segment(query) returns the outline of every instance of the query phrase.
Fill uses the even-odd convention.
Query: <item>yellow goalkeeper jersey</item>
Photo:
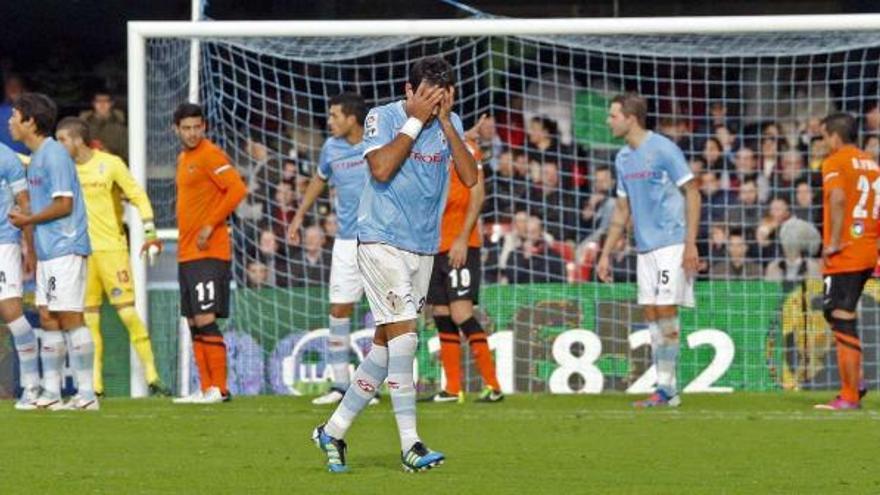
[[[76,167],[86,207],[88,220],[88,231],[93,251],[129,250],[122,223],[123,211],[122,200],[124,196],[139,212],[144,221],[152,221],[154,214],[147,194],[135,180],[121,158],[106,152],[96,150],[90,160],[85,163],[77,163]]]

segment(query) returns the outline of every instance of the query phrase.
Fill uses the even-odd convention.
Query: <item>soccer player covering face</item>
[[[74,163],[63,146],[50,137],[57,115],[56,105],[46,95],[26,92],[14,102],[9,125],[12,138],[25,144],[32,152],[27,174],[32,213],[14,210],[8,214],[12,224],[20,228],[34,227],[34,241],[37,258],[35,302],[39,309],[42,336],[41,361],[43,372],[42,392],[27,408],[94,410],[99,408],[93,385],[94,344],[83,317],[87,262],[87,258],[91,252],[85,207]],[[67,355],[76,377],[78,393],[66,403],[61,402],[62,366]]]
[[[330,280],[330,303],[328,355],[326,361],[332,371],[333,383],[329,392],[313,400],[316,405],[334,404],[340,401],[350,385],[349,368],[351,321],[354,306],[363,296],[363,286],[357,263],[357,216],[359,201],[369,175],[364,157],[363,124],[367,109],[361,96],[353,93],[344,93],[329,99],[328,125],[331,136],[323,145],[317,170],[305,192],[303,200],[289,228],[289,242],[295,246],[301,243],[300,230],[306,215],[329,181],[336,190],[334,209],[337,215],[339,230],[333,245]]]
[[[216,319],[229,317],[231,269],[231,242],[226,221],[246,195],[246,186],[226,154],[217,146],[205,137],[205,119],[200,106],[184,102],[174,112],[175,130],[183,149],[178,158],[176,181],[178,196],[177,200],[179,281],[181,298],[181,314],[187,318],[193,342],[193,353],[199,372],[200,390],[189,396],[175,399],[174,403],[192,403],[209,404],[228,401],[226,346]]]
[[[653,359],[658,379],[656,392],[647,399],[634,403],[635,407],[677,407],[680,403],[676,380],[680,335],[679,306],[694,307],[693,281],[698,265],[696,239],[699,222],[700,197],[696,182],[680,149],[669,139],[646,129],[647,102],[635,93],[614,97],[610,106],[607,122],[614,136],[626,140],[626,145],[616,155],[615,166],[618,179],[617,196],[614,214],[597,268],[597,274],[602,281],[611,283],[610,256],[632,215],[637,255],[638,304],[642,306],[644,317],[649,326]]]
[[[461,387],[461,333],[467,338],[471,352],[484,383],[484,388],[478,401],[491,403],[502,401],[504,397],[495,373],[495,367],[485,331],[475,317],[474,308],[478,301],[481,272],[480,248],[481,240],[478,229],[478,220],[485,194],[483,174],[480,166],[478,182],[472,187],[465,187],[456,173],[451,173],[449,190],[441,224],[441,239],[438,253],[435,257],[427,299],[438,331],[440,342],[440,357],[447,382],[443,390],[423,400],[437,402],[465,402]],[[477,161],[480,153],[476,143],[467,143]]]
[[[157,372],[149,334],[134,306],[134,290],[129,258],[128,243],[122,224],[123,207],[120,192],[137,208],[144,222],[145,243],[141,249],[142,255],[152,246],[162,249],[153,221],[153,211],[147,194],[137,183],[120,157],[90,148],[87,143],[91,142],[90,130],[85,120],[69,117],[59,121],[55,136],[74,160],[87,211],[88,230],[93,252],[88,261],[85,303],[85,322],[92,334],[95,347],[94,388],[99,397],[103,392],[103,341],[100,326],[100,307],[105,294],[128,331],[131,343],[144,367],[145,376],[151,395],[170,395],[168,389],[161,381]]]
[[[817,409],[840,410],[859,409],[861,398],[866,391],[860,384],[862,368],[862,349],[857,327],[856,307],[866,282],[871,276],[877,261],[877,225],[880,208],[877,195],[880,190],[880,169],[872,156],[856,147],[858,129],[856,120],[848,114],[831,114],[822,121],[822,136],[831,154],[822,162],[824,228],[823,234],[824,262],[824,292],[823,305],[824,315],[834,333],[841,386],[840,394],[829,403],[817,405]]]
[[[477,166],[464,143],[461,119],[452,112],[455,95],[452,68],[442,57],[427,57],[414,63],[405,87],[407,99],[371,109],[365,120],[365,153],[371,177],[361,197],[358,215],[358,263],[376,326],[372,347],[358,368],[344,397],[327,423],[315,428],[313,439],[326,455],[328,469],[332,472],[347,472],[345,435],[354,420],[386,378],[400,438],[402,464],[406,471],[420,471],[439,465],[445,460],[443,454],[428,449],[417,434],[413,364],[417,345],[416,320],[423,306],[439,237],[439,225],[449,180],[449,161],[454,160],[455,171],[467,188],[477,182]]]
[[[30,211],[28,188],[25,168],[14,151],[4,144],[0,144],[0,318],[9,327],[18,357],[20,382],[22,389],[22,395],[15,405],[16,409],[25,410],[32,409],[39,395],[40,387],[38,366],[39,351],[35,332],[23,314],[22,297],[22,281],[24,273],[34,273],[36,262],[34,251],[32,226],[26,226],[23,232],[12,224],[8,216],[13,209],[24,212]],[[24,239],[26,258],[22,256],[22,236]]]

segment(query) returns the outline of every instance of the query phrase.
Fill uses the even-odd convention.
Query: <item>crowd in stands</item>
[[[820,137],[820,116],[797,120],[769,121],[735,119],[722,100],[707,105],[707,115],[684,118],[656,117],[654,129],[675,141],[682,149],[702,192],[702,207],[699,244],[702,265],[698,276],[704,279],[790,281],[818,275],[821,269],[818,253],[822,219],[820,165],[827,152]],[[489,283],[532,283],[594,281],[593,263],[597,260],[615,205],[614,155],[622,142],[599,149],[586,149],[559,128],[554,116],[540,115],[526,119],[512,107],[493,111],[465,134],[481,151],[487,191],[482,218],[484,282]],[[247,180],[250,194],[236,213],[237,278],[252,287],[324,286],[330,278],[330,251],[336,230],[332,189],[326,192],[306,218],[301,244],[291,245],[286,232],[308,184],[322,139],[319,123],[300,119],[290,128],[295,146],[284,149],[264,128],[251,134],[235,156],[236,165]],[[128,148],[125,114],[114,106],[113,94],[95,92],[91,109],[80,114],[92,126],[93,145],[127,158]],[[880,154],[880,104],[868,104],[859,117],[862,127],[860,145],[876,157]],[[620,242],[612,256],[615,281],[635,281],[635,253],[630,236]],[[25,88],[20,78],[6,77],[0,119],[8,120],[11,100]],[[18,150],[19,144],[11,142],[4,125],[0,127],[0,140]],[[302,147],[297,135],[312,143]]]
[[[826,154],[821,138],[818,116],[802,123],[758,122],[740,125],[720,103],[710,105],[706,119],[659,119],[656,129],[680,145],[701,189],[702,207],[699,240],[701,279],[791,281],[819,277],[822,219],[820,166]],[[503,124],[490,115],[467,132],[467,139],[481,148],[487,191],[482,217],[484,282],[489,283],[570,283],[596,280],[592,268],[598,257],[614,210],[616,191],[613,158],[620,145],[596,152],[563,142],[555,119],[539,115],[519,124],[507,114]],[[329,279],[329,258],[325,255],[335,232],[331,189],[307,220],[302,245],[293,247],[285,242],[287,228],[308,180],[297,160],[269,150],[257,140],[246,144],[251,163],[242,166],[254,194],[249,202],[264,200],[264,205],[244,207],[239,216],[250,218],[254,233],[242,240],[242,262],[250,286],[318,286]],[[633,282],[636,276],[636,255],[630,235],[616,246],[612,260],[615,280]],[[880,152],[880,108],[872,103],[859,118],[864,125],[860,145],[877,157]]]

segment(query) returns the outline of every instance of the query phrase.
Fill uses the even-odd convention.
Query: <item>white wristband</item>
[[[405,134],[415,141],[422,129],[423,125],[422,121],[414,117],[409,117],[405,124],[400,128],[399,132]]]

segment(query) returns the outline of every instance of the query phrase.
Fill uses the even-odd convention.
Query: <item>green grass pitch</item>
[[[230,404],[211,406],[176,406],[165,400],[104,400],[101,412],[15,412],[7,401],[0,410],[2,461],[0,465],[0,494],[114,494],[167,493],[204,494],[434,494],[559,494],[602,493],[645,494],[880,493],[880,398],[869,394],[863,411],[848,413],[813,412],[812,405],[833,395],[828,393],[740,394],[725,396],[687,396],[681,409],[634,411],[629,406],[632,397],[615,394],[596,396],[514,396],[499,404],[418,404],[419,432],[428,445],[447,454],[447,464],[428,472],[407,475],[400,468],[397,433],[387,398],[363,413],[348,435],[350,474],[334,475],[324,472],[322,455],[308,439],[313,427],[327,417],[331,409],[311,406],[307,398],[274,397],[238,398]]]

